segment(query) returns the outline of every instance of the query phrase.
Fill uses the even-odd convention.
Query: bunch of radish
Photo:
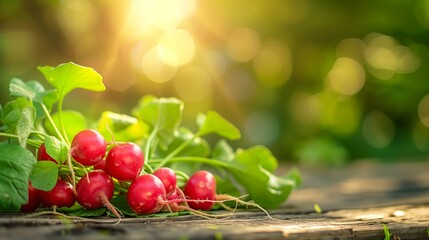
[[[295,168],[281,176],[275,175],[279,165],[276,158],[267,147],[260,145],[247,148],[234,148],[227,142],[241,139],[241,133],[237,127],[218,113],[212,110],[197,115],[195,119],[195,132],[183,125],[184,101],[173,97],[161,98],[150,95],[142,96],[130,114],[126,114],[104,111],[98,120],[87,119],[82,112],[63,109],[65,97],[73,90],[80,89],[98,92],[106,90],[101,75],[92,68],[69,62],[53,66],[39,66],[38,68],[52,88],[46,89],[38,80],[24,81],[18,78],[11,79],[9,86],[10,95],[15,99],[0,105],[0,164],[2,171],[0,182],[0,212],[32,211],[53,213],[80,216],[98,216],[112,213],[120,218],[121,214],[132,216],[168,211],[176,212],[185,210],[203,216],[212,216],[207,211],[217,207],[233,210],[229,207],[235,204],[264,208],[278,208],[301,181],[299,173]],[[215,144],[206,139],[210,134],[219,139]],[[242,198],[237,195],[246,196],[247,203]],[[227,201],[234,201],[228,206]],[[88,129],[89,125],[95,130]]]
[[[173,211],[181,211],[186,210],[194,212],[200,210],[207,211],[211,209],[217,201],[215,177],[209,171],[201,170],[194,173],[188,180],[182,189],[177,186],[177,178],[174,170],[167,167],[162,167],[150,173],[142,172],[145,160],[143,151],[137,144],[129,142],[107,144],[102,135],[94,130],[83,130],[76,135],[71,144],[69,155],[77,164],[83,166],[87,173],[76,178],[67,175],[59,177],[55,187],[49,191],[44,191],[36,189],[29,184],[29,202],[21,207],[21,211],[35,211],[40,205],[47,208],[72,207],[76,202],[85,209],[97,209],[105,206],[115,215],[120,217],[114,206],[109,202],[115,194],[125,194],[130,208],[137,214],[153,214],[164,210]],[[37,157],[39,161],[55,161],[46,151],[43,143],[38,149]]]

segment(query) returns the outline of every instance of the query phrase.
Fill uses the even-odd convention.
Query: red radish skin
[[[73,206],[76,200],[73,192],[73,188],[71,184],[70,183],[60,179],[58,179],[56,184],[55,186],[52,190],[48,191],[40,191],[39,193],[39,197],[41,202],[44,207],[69,207]]]
[[[130,207],[135,213],[140,214],[152,214],[158,212],[163,208],[166,197],[166,192],[163,184],[161,180],[157,177],[151,174],[146,174],[138,177],[132,182],[128,190],[127,196],[127,200]]]
[[[110,176],[105,172],[101,170],[94,170],[81,178],[76,186],[77,198],[77,202],[82,206],[87,209],[97,209],[102,207],[106,205],[113,196],[114,190],[114,185],[112,180]]]
[[[180,194],[176,191],[173,191],[167,198],[167,200],[170,200],[181,199],[181,198]]]
[[[184,193],[188,200],[209,200],[200,202],[196,201],[187,201],[189,206],[193,209],[198,210],[209,211],[213,206],[216,199],[216,181],[213,175],[209,171],[201,170],[194,173],[189,179],[184,188]]]
[[[28,186],[28,199],[27,203],[21,206],[20,210],[23,212],[32,212],[36,210],[40,205],[39,190],[33,187],[31,183],[31,181]]]
[[[106,142],[103,136],[95,130],[87,129],[88,130],[83,130],[76,134],[71,143],[71,148],[70,152],[72,157],[79,163],[85,166],[93,166],[103,159],[106,152],[107,146]]]
[[[102,170],[106,172],[107,172],[106,160],[102,160],[100,161],[95,165],[94,165],[93,169],[96,170]]]
[[[141,149],[137,144],[133,143],[125,143],[116,146],[111,149],[108,154],[106,158],[106,168],[108,173],[113,177],[121,181],[130,181],[136,178],[140,173],[144,164],[144,157],[143,153]]]
[[[174,192],[175,192],[176,185],[177,183],[177,178],[175,172],[171,168],[163,167],[158,169],[153,172],[153,175],[157,176],[163,183],[166,191],[166,195],[169,196]]]
[[[47,153],[46,148],[43,142],[39,147],[37,153],[37,160],[41,161],[42,160],[46,160],[51,161],[56,163],[58,162]]]

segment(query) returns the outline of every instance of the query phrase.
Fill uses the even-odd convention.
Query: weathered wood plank
[[[191,215],[176,217],[140,218],[124,218],[118,225],[115,218],[103,219],[73,220],[73,221],[50,217],[23,217],[17,214],[0,215],[0,239],[75,239],[226,239],[375,239],[379,240],[384,239],[383,223],[385,224],[396,239],[428,239],[429,219],[429,161],[388,164],[381,164],[368,161],[354,163],[346,167],[338,168],[300,168],[303,173],[304,181],[303,187],[294,191],[288,202],[279,209],[270,211],[273,220],[259,210],[239,210],[226,219],[206,219]],[[313,208],[316,202],[322,207],[323,213],[316,213]]]
[[[103,223],[84,222],[79,220],[69,223],[59,219],[35,218],[18,218],[14,217],[0,218],[0,239],[19,238],[44,239],[50,238],[79,239],[83,238],[88,239],[96,238],[121,239],[125,237],[131,239],[277,239],[384,239],[383,224],[387,226],[393,235],[402,239],[429,239],[427,232],[429,225],[429,204],[423,205],[403,205],[364,209],[339,210],[322,213],[309,213],[305,214],[295,213],[286,213],[281,210],[271,211],[274,220],[259,212],[239,212],[226,219],[204,219],[193,216],[186,216],[166,218],[124,218],[121,223],[115,225],[113,221],[107,220]]]

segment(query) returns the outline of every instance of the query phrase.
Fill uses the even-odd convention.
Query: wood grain
[[[207,219],[192,215],[173,217],[143,218],[124,218],[118,225],[115,218],[102,219],[68,220],[51,217],[25,217],[19,214],[0,214],[0,239],[114,239],[283,239],[384,239],[383,225],[387,226],[392,235],[390,239],[428,239],[429,219],[429,161],[400,162],[391,164],[383,164],[370,161],[359,161],[347,166],[336,168],[318,168],[300,167],[305,181],[302,187],[294,191],[287,202],[279,209],[269,211],[273,220],[263,212],[254,209],[248,210],[239,210],[227,218],[221,219]],[[316,202],[322,207],[322,213],[316,213],[313,207]]]

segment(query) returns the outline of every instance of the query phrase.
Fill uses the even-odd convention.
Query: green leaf
[[[16,78],[12,78],[9,87],[10,94],[13,96],[18,96],[25,97],[30,100],[33,101],[37,101],[42,102],[42,99],[39,94],[43,92],[44,90],[43,86],[39,83],[35,81],[28,82],[26,83],[20,79]]]
[[[31,182],[34,187],[41,190],[48,191],[52,190],[56,184],[58,177],[58,165],[55,163],[51,161],[38,161],[36,165],[35,165],[31,174],[30,177]]]
[[[271,152],[267,147],[263,146],[255,146],[245,150],[240,149],[236,151],[236,159],[240,162],[251,162],[261,166],[265,169],[271,173],[272,173],[276,170],[278,166],[278,162],[276,158],[273,156]]]
[[[134,116],[148,124],[152,127],[152,131],[156,131],[156,134],[159,138],[161,147],[166,148],[174,139],[176,137],[177,131],[182,119],[183,109],[183,102],[175,98],[156,98],[152,96],[147,96],[141,99],[137,107],[132,110]]]
[[[322,210],[320,206],[318,205],[320,204],[315,203],[314,205],[314,209],[316,213],[322,213]]]
[[[219,159],[225,161],[233,161],[235,156],[235,154],[233,148],[223,139],[221,139],[215,146],[213,149],[212,156],[215,159]]]
[[[18,97],[15,101],[12,101],[6,104],[3,114],[2,119],[3,123],[5,124],[4,129],[5,132],[13,133],[18,135],[18,140],[21,146],[24,147],[26,146],[26,142],[31,132],[34,131],[34,126],[36,115],[36,110],[32,105],[26,98],[22,97]]]
[[[384,234],[385,235],[384,240],[390,240],[391,234],[388,228],[385,224],[383,224]]]
[[[117,195],[110,200],[110,203],[116,207],[122,214],[130,216],[137,217],[138,215],[130,208],[128,203],[127,200],[126,195]]]
[[[46,91],[42,93],[43,102],[48,110],[49,111],[51,111],[53,106],[58,100],[59,98],[58,93],[56,89],[52,89]],[[36,104],[35,103],[36,107],[40,105]],[[44,112],[43,113],[44,115]]]
[[[34,124],[36,116],[36,111],[34,107],[32,106],[27,106],[22,109],[20,118],[19,119],[16,126],[16,130],[18,137],[19,142],[21,146],[21,147],[25,148],[27,140],[30,134],[34,129]]]
[[[22,97],[18,97],[16,100],[8,102],[5,106],[4,108],[3,115],[3,122],[6,126],[6,132],[12,133],[16,133],[17,135],[17,126],[18,122],[22,116],[22,110],[27,107],[32,106],[32,105],[26,98]]]
[[[25,82],[17,78],[13,78],[10,83],[9,90],[12,96],[24,97],[31,101],[35,102],[34,106],[35,106],[37,110],[38,116],[43,116],[44,112],[41,109],[41,104],[45,104],[49,112],[52,108],[53,104],[57,102],[58,98],[57,91],[55,90],[50,90],[46,91],[44,87],[39,82],[35,81],[29,81]]]
[[[36,160],[33,154],[29,151],[17,145],[1,144],[0,145],[0,211],[12,211],[19,210],[20,206],[28,201],[28,186],[30,173]]]
[[[97,217],[101,216],[106,213],[106,208],[102,207],[103,208],[93,209],[87,209],[80,207],[79,209],[72,211],[67,211],[66,209],[68,215],[82,217]],[[61,210],[62,209],[58,210],[61,211]]]
[[[51,136],[47,136],[44,140],[45,147],[48,154],[50,156],[56,160],[59,164],[64,162],[67,160],[68,156],[68,149],[69,151],[67,144],[61,141],[56,138]]]
[[[79,88],[95,91],[105,91],[105,86],[102,81],[102,76],[96,72],[93,68],[81,66],[72,62],[68,62],[59,65],[55,67],[49,66],[39,66],[38,68],[42,73],[50,84],[58,90],[59,98],[64,98],[64,96],[74,89]]]
[[[148,138],[149,126],[141,121],[138,121],[138,119],[128,115],[106,111],[102,113],[102,114],[97,124],[97,130],[103,135],[105,139],[112,139],[112,133],[116,141],[136,141],[143,138]]]
[[[208,143],[203,139],[198,137],[194,139],[194,135],[188,128],[181,127],[178,132],[176,138],[169,144],[167,148],[163,149],[158,148],[155,154],[154,158],[163,158],[187,141],[192,141],[184,147],[176,156],[207,156],[210,152],[210,147]]]
[[[214,111],[208,111],[207,115],[200,114],[197,119],[197,122],[199,126],[199,130],[196,135],[202,136],[210,134],[216,134],[230,140],[235,140],[241,137],[240,131],[230,122]]]
[[[80,131],[84,129],[87,129],[87,124],[85,116],[81,113],[73,110],[67,110],[62,112],[63,120],[66,127],[65,129],[67,135],[69,139],[73,139],[74,136]],[[44,126],[47,132],[51,135],[55,135],[55,131],[53,127],[50,122],[46,120],[45,122],[44,120]],[[52,118],[55,124],[55,125],[59,126],[59,115],[57,111],[56,113],[52,114]]]
[[[234,177],[245,189],[245,190],[256,203],[265,208],[277,208],[288,198],[289,194],[298,184],[299,173],[294,169],[293,172],[282,177],[277,176],[273,173],[276,169],[278,164],[275,158],[268,149],[262,146],[256,146],[245,150],[239,149],[236,153],[235,161],[229,163],[234,167],[230,169]]]
[[[232,196],[240,196],[240,193],[238,184],[234,182],[234,180],[232,176],[226,176],[222,177],[218,175],[215,175],[216,180],[217,190],[216,190],[218,194],[228,194]],[[236,203],[233,201],[228,201],[224,203],[228,205],[229,206],[234,207]]]

